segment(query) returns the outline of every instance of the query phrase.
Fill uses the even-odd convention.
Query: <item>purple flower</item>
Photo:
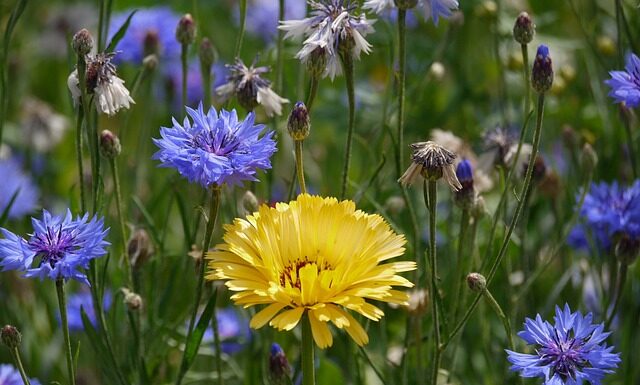
[[[619,186],[617,182],[609,184],[602,182],[598,184],[593,183],[586,197],[580,213],[584,223],[575,227],[569,237],[569,243],[576,248],[585,248],[589,243],[588,233],[592,235],[594,241],[599,249],[609,251],[618,237],[623,236],[636,240],[640,235],[640,180],[626,188]]]
[[[204,90],[200,65],[197,60],[193,60],[188,64],[187,75],[187,105],[194,107],[204,98]],[[182,67],[180,62],[171,62],[166,67],[165,72],[165,76],[173,92],[176,107],[182,103],[180,99],[182,85]],[[211,81],[212,79],[212,94],[214,94],[214,89],[220,85],[224,84],[228,71],[224,65],[218,62],[212,66]]]
[[[631,53],[627,55],[626,60],[625,71],[611,71],[609,74],[611,75],[611,79],[605,81],[606,84],[610,86],[611,90],[609,94],[617,103],[624,103],[631,108],[638,107],[640,104],[640,58],[634,54]]]
[[[614,346],[608,347],[604,341],[610,333],[604,331],[604,324],[592,324],[592,313],[583,316],[580,312],[572,313],[568,305],[562,309],[557,306],[553,325],[546,321],[538,314],[535,320],[527,318],[524,324],[524,330],[517,334],[529,345],[535,345],[535,354],[526,354],[506,350],[512,371],[520,371],[522,377],[544,377],[544,385],[580,385],[587,381],[593,385],[599,385],[606,374],[612,373],[620,361],[619,353],[612,353]]]
[[[433,19],[434,24],[438,26],[439,18],[442,17],[447,19],[452,16],[454,10],[458,9],[459,4],[457,0],[422,0],[421,4],[423,9],[425,18],[426,20]]]
[[[182,125],[173,118],[173,127],[162,127],[160,131],[162,138],[152,140],[161,149],[153,155],[153,159],[159,160],[162,167],[173,167],[191,182],[198,182],[205,188],[213,184],[221,185],[227,183],[239,186],[244,180],[255,181],[256,169],[271,169],[270,158],[276,150],[273,131],[269,131],[260,138],[265,126],[260,124],[254,125],[255,115],[250,112],[244,120],[240,121],[235,110],[230,111],[222,110],[218,113],[212,106],[206,114],[201,103],[197,110],[186,107],[189,117],[185,117]],[[193,122],[189,121],[190,116]]]
[[[95,328],[97,325],[97,320],[95,312],[91,292],[85,288],[80,291],[81,292],[70,294],[67,299],[67,308],[68,324],[70,331],[75,331],[79,332],[84,331],[84,324],[82,320],[81,310],[84,310],[89,320]],[[112,301],[112,295],[110,290],[105,290],[103,297],[103,308],[106,312],[111,307]],[[60,322],[59,317],[57,322]]]
[[[180,16],[168,7],[162,6],[139,9],[132,18],[128,29],[123,37],[117,45],[114,51],[121,51],[117,58],[117,62],[127,62],[140,65],[145,55],[153,52],[157,53],[161,63],[179,61],[180,57],[181,47],[175,36],[175,32]],[[126,20],[132,10],[128,10],[114,15],[110,23],[108,36],[112,38]]]
[[[19,371],[11,365],[7,364],[0,364],[0,385],[23,385],[23,381]],[[30,379],[31,385],[40,385],[39,381],[34,379]]]
[[[267,43],[272,42],[277,33],[279,13],[279,5],[278,1],[270,0],[253,0],[248,3],[246,18],[246,31],[261,38]],[[300,19],[304,17],[306,13],[306,0],[286,0],[285,7],[284,20],[296,19]],[[236,7],[236,20],[239,20],[239,14]]]
[[[230,307],[216,310],[216,318],[218,325],[218,331],[221,342],[221,346],[222,352],[229,355],[237,353],[243,349],[251,336],[248,320],[242,316],[232,307]],[[203,344],[212,344],[214,341],[213,330],[210,328],[205,331],[203,338]]]
[[[11,203],[11,206],[8,213],[8,217],[13,219],[22,217],[27,214],[33,212],[37,204],[39,193],[38,189],[30,177],[22,171],[22,167],[19,162],[14,159],[5,159],[0,161],[0,178],[3,182],[0,186],[0,213],[3,213]],[[15,195],[15,200],[11,201]]]
[[[106,255],[105,247],[110,244],[104,239],[108,232],[104,227],[102,218],[93,217],[90,221],[88,214],[74,219],[68,209],[65,217],[59,216],[53,216],[47,211],[43,209],[43,220],[32,218],[33,232],[28,240],[21,237],[4,228],[0,228],[5,238],[0,240],[0,265],[4,271],[9,270],[25,271],[25,277],[49,278],[53,280],[64,279],[74,279],[84,283],[89,284],[85,274],[78,269],[88,269],[90,260]]]

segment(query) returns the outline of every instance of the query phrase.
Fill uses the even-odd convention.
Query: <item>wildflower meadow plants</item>
[[[0,6],[0,221],[0,385],[59,384],[445,385],[470,384],[621,385],[640,383],[638,316],[640,312],[640,119],[640,16],[632,1],[376,0],[316,0],[162,1],[151,4],[136,0],[82,2],[14,0]]]

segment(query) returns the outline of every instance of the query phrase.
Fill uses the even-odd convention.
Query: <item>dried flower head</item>
[[[94,100],[96,108],[99,112],[109,115],[113,115],[118,112],[121,108],[129,108],[131,104],[135,104],[134,100],[130,97],[129,91],[124,85],[124,80],[118,77],[115,65],[111,62],[116,53],[113,52],[109,53],[101,53],[94,55],[87,55],[85,60],[87,64],[85,77],[86,81],[86,90],[88,94],[94,94]],[[67,83],[70,91],[75,102],[77,103],[81,97],[82,93],[79,87],[79,81],[77,69],[70,74]]]
[[[253,111],[257,105],[262,105],[270,118],[274,115],[281,115],[282,111],[282,104],[288,103],[289,100],[281,97],[272,90],[270,85],[270,81],[261,76],[270,71],[269,67],[263,66],[255,68],[256,60],[248,68],[241,59],[237,59],[234,64],[225,66],[229,69],[230,73],[227,77],[227,83],[216,88],[216,93],[225,100],[233,96],[237,96],[238,101],[242,107],[249,111]]]
[[[402,176],[398,180],[401,185],[406,186],[413,184],[418,175],[422,175],[425,179],[438,179],[444,176],[445,179],[454,191],[461,189],[462,187],[456,175],[454,164],[456,155],[440,145],[432,141],[414,143],[409,146],[413,149],[412,160],[412,164]]]

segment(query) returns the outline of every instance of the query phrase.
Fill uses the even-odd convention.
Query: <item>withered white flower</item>
[[[100,53],[95,55],[87,55],[86,60],[87,65],[86,74],[86,81],[87,93],[94,96],[94,103],[98,112],[110,115],[114,115],[122,108],[129,108],[131,104],[136,104],[131,97],[129,91],[124,85],[124,80],[118,77],[115,65],[110,61],[116,53]],[[79,81],[77,69],[68,76],[67,84],[74,100],[77,104],[81,96],[81,91],[79,87]]]
[[[241,59],[236,59],[235,63],[231,65],[227,65],[230,71],[226,83],[216,88],[216,93],[224,100],[237,95],[238,101],[243,108],[252,111],[258,104],[264,107],[266,113],[270,118],[274,115],[281,115],[282,111],[282,104],[289,103],[289,100],[280,96],[272,90],[270,81],[260,76],[270,71],[267,66],[256,67],[255,62],[248,68]]]
[[[356,4],[346,0],[325,0],[317,1],[309,0],[309,4],[312,9],[310,17],[299,20],[280,21],[279,29],[286,31],[285,38],[291,38],[306,37],[301,50],[296,54],[296,58],[308,65],[310,61],[317,61],[322,67],[320,71],[323,77],[329,76],[332,80],[341,73],[340,59],[339,57],[341,44],[348,49],[353,58],[359,59],[361,52],[368,54],[371,50],[371,45],[363,38],[368,34],[374,32],[372,25],[375,21],[366,18],[364,14],[357,16],[353,14]]]
[[[413,149],[412,159],[412,163],[403,175],[397,180],[401,185],[406,186],[412,185],[420,174],[424,177],[437,178],[444,177],[445,180],[455,192],[462,188],[455,172],[454,162],[456,155],[440,145],[432,141],[422,142],[414,143],[409,146]]]

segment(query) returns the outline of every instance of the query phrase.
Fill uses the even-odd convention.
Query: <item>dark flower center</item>
[[[226,156],[237,149],[240,144],[233,133],[227,133],[221,138],[217,137],[215,133],[207,130],[204,130],[193,138],[193,146],[214,154],[220,156]]]
[[[589,361],[583,358],[583,353],[580,348],[585,344],[585,340],[580,339],[576,339],[568,334],[565,339],[561,338],[556,331],[553,343],[551,343],[538,351],[543,365],[550,365],[552,370],[551,375],[558,374],[564,380],[570,378],[576,380],[576,372],[590,366]]]
[[[62,228],[61,224],[57,228],[47,227],[46,233],[41,233],[35,234],[29,242],[29,246],[35,252],[37,256],[41,257],[40,265],[48,262],[52,269],[60,261],[64,259],[67,254],[76,250],[78,246],[75,241],[75,232]]]
[[[319,264],[317,261],[310,261],[308,257],[304,256],[302,259],[298,259],[285,266],[283,270],[280,275],[280,282],[281,286],[286,287],[288,283],[288,285],[297,289],[301,289],[300,275],[299,270],[308,265],[316,265],[318,268],[318,272],[325,270],[333,270],[332,266],[325,261]]]

